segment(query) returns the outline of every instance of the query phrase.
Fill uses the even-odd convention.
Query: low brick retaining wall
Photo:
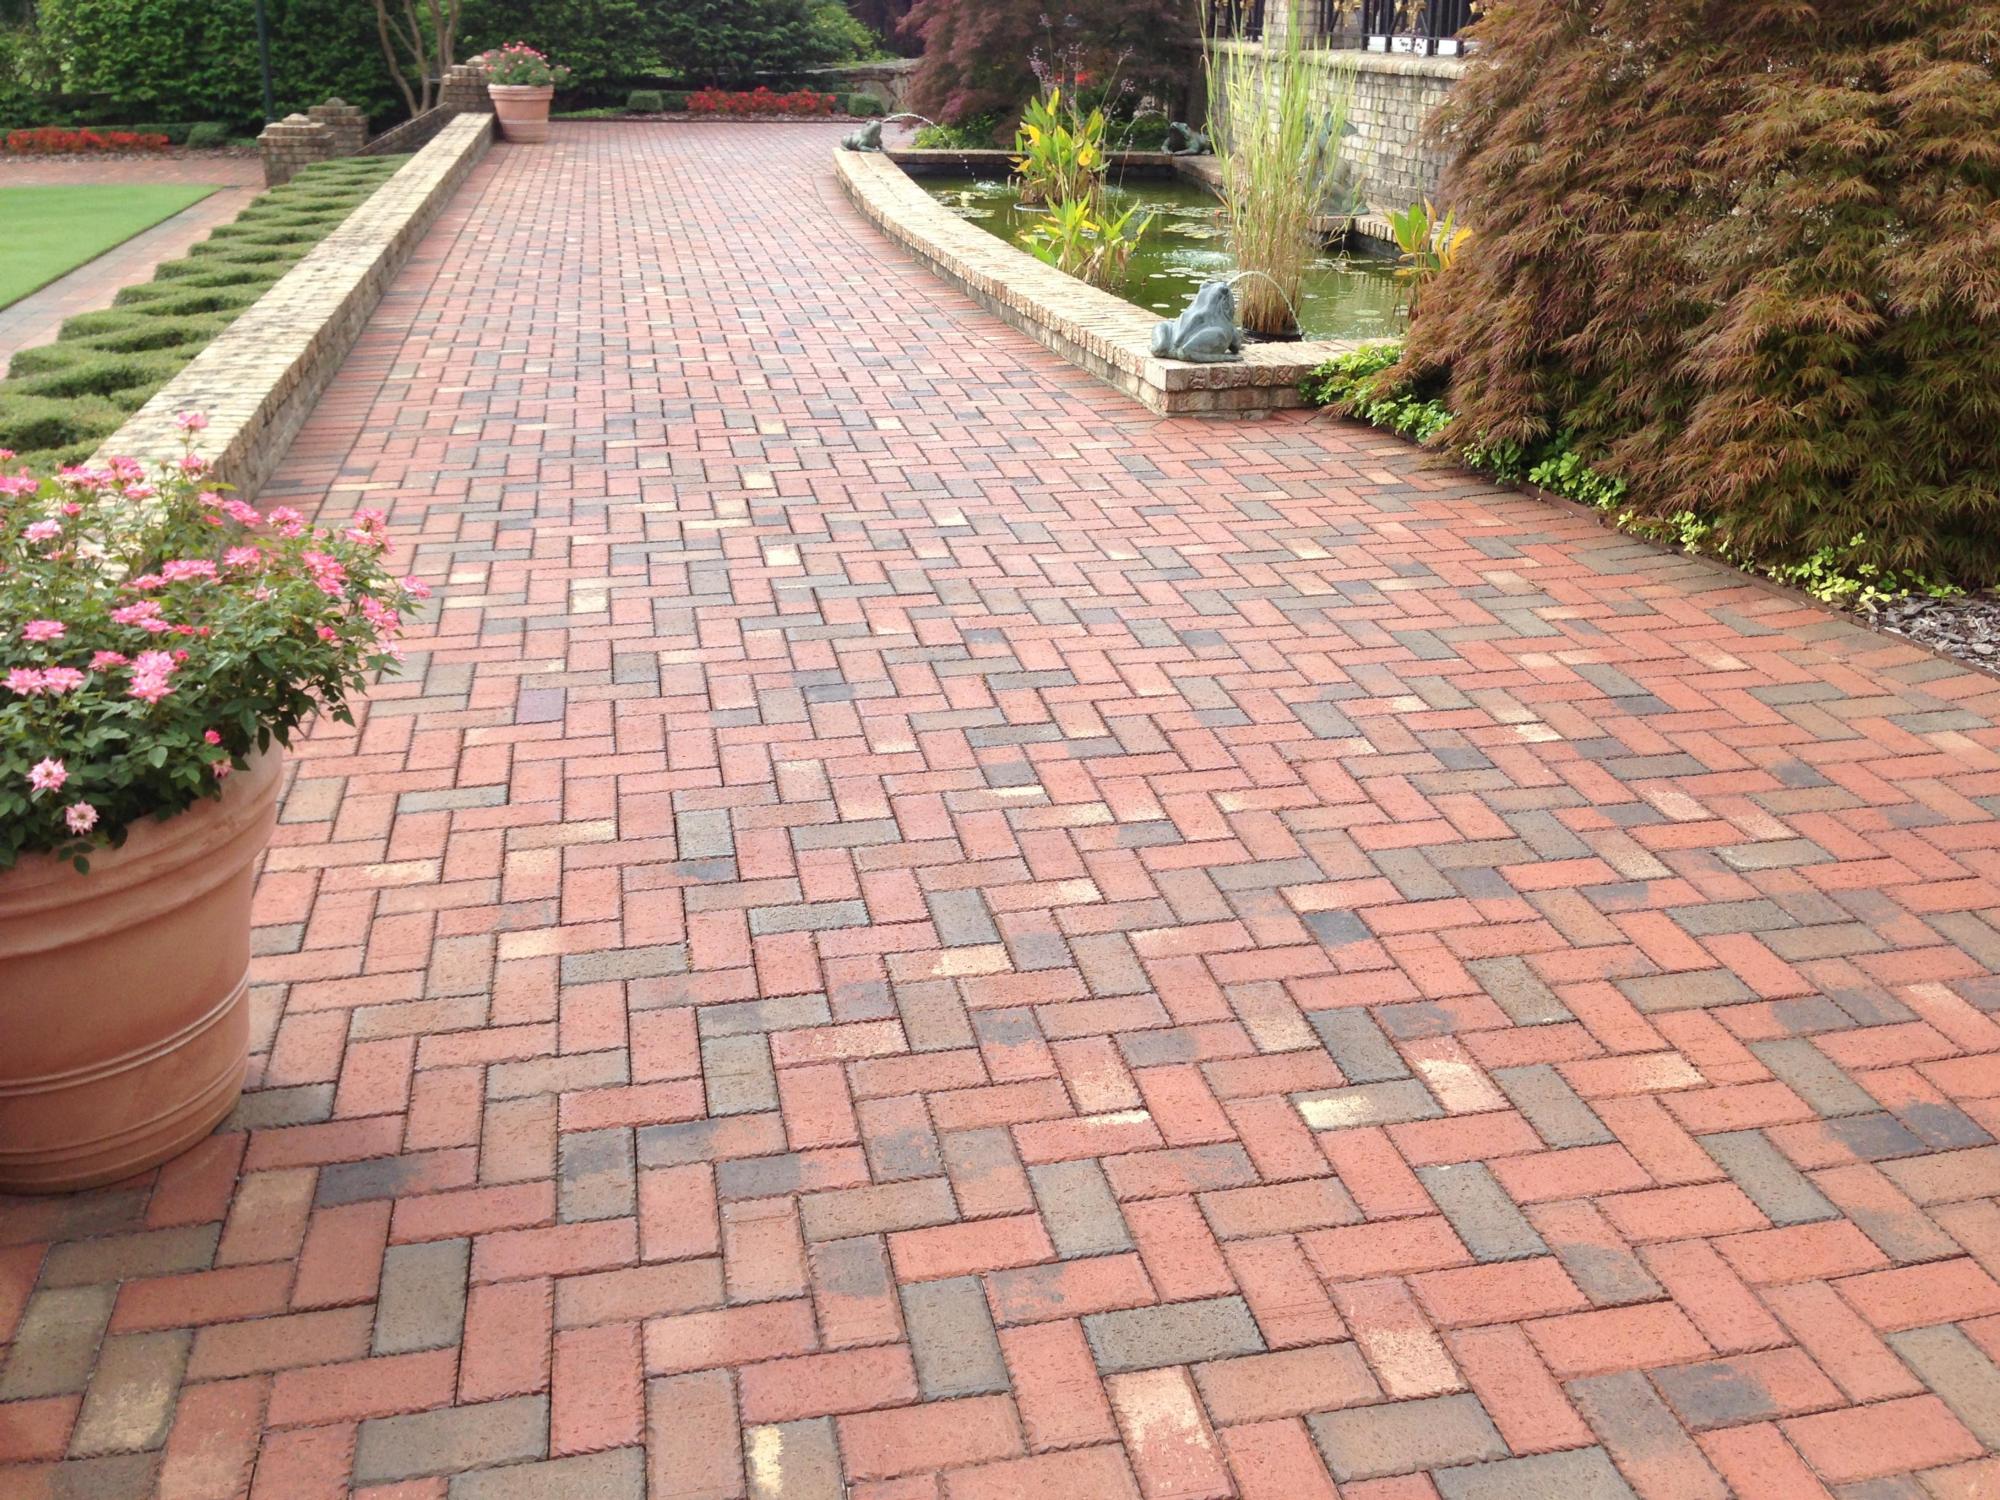
[[[842,186],[861,211],[926,265],[1019,330],[1162,415],[1247,413],[1303,406],[1298,382],[1322,362],[1359,346],[1359,341],[1320,341],[1249,346],[1240,364],[1201,365],[1155,359],[1149,349],[1158,315],[1058,271],[950,212],[933,198],[889,155],[835,150],[834,165]],[[939,151],[940,165],[963,153]],[[1146,164],[1147,157],[1134,156],[1129,164]]]
[[[178,458],[183,448],[175,414],[199,410],[210,420],[199,447],[215,463],[218,477],[248,500],[278,465],[320,394],[355,343],[366,321],[422,236],[492,142],[493,115],[460,114],[227,328],[100,447],[98,456],[127,455],[149,465]]]

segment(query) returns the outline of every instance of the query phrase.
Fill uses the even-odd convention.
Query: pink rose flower
[[[31,524],[24,530],[25,540],[36,543],[58,539],[62,534],[62,527],[60,522],[53,519],[45,519]]]
[[[176,426],[184,432],[198,432],[206,429],[209,424],[207,416],[201,412],[183,411],[176,415]]]
[[[62,639],[66,633],[66,626],[60,621],[42,619],[29,621],[22,629],[23,640],[33,643],[49,642]]]
[[[58,695],[80,688],[86,680],[86,674],[80,670],[68,667],[51,667],[42,672],[43,692],[52,695]]]
[[[71,833],[79,836],[88,833],[95,827],[98,820],[98,814],[94,806],[85,802],[77,802],[65,810],[65,824]]]
[[[3,683],[9,691],[22,696],[32,696],[41,692],[45,681],[43,673],[37,669],[21,667],[10,669]]]
[[[67,780],[68,775],[65,764],[59,759],[46,758],[31,768],[28,779],[33,790],[37,792],[49,792],[59,790]]]

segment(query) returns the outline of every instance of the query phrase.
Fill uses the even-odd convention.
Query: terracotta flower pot
[[[501,85],[493,84],[489,89],[503,138],[514,143],[540,143],[547,140],[549,132],[549,113],[554,90],[551,86]]]
[[[230,1113],[241,1090],[247,1060],[249,939],[254,866],[274,827],[282,756],[273,750],[230,779],[223,796],[167,820],[136,825],[123,848],[94,855],[88,875],[50,856],[30,856],[0,878],[0,1191],[52,1193],[114,1181],[151,1167],[194,1145]]]

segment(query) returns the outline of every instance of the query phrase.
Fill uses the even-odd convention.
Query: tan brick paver
[[[1447,468],[1380,434],[1293,414],[1254,424],[1156,420],[909,266],[842,199],[825,166],[831,127],[560,127],[547,149],[497,148],[426,238],[266,494],[325,508],[381,505],[441,597],[357,732],[328,727],[305,746],[258,896],[255,1083],[233,1128],[150,1179],[66,1200],[0,1204],[0,1493],[282,1497],[535,1495],[894,1500],[1415,1497],[1973,1497],[2000,1483],[2000,1145],[2000,699],[1994,681]]]

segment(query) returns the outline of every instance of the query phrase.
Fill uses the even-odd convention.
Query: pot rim
[[[80,906],[189,871],[187,879],[176,884],[180,895],[212,888],[231,872],[216,868],[215,856],[272,815],[282,777],[283,751],[275,744],[267,751],[253,754],[227,784],[221,797],[202,801],[163,820],[149,817],[131,825],[124,846],[93,851],[88,874],[77,872],[69,861],[44,852],[28,856],[0,874],[0,929],[27,925],[58,908],[73,915]],[[0,951],[15,946],[0,937]]]

